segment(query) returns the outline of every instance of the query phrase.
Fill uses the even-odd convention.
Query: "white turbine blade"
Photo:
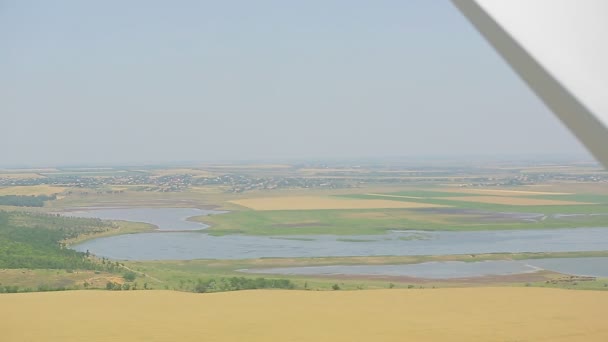
[[[608,0],[452,0],[455,5],[474,25],[480,32],[556,115],[604,166],[608,166]]]

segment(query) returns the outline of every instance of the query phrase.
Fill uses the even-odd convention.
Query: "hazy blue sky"
[[[444,0],[352,1],[0,1],[0,165],[30,164],[41,165],[95,163],[123,163],[226,160],[276,158],[308,158],[504,154],[585,154],[581,146],[530,91],[451,4]]]

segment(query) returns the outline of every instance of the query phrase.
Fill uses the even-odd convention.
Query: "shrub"
[[[137,274],[136,273],[132,271],[129,271],[123,274],[123,278],[127,281],[131,282],[135,280],[137,276]]]

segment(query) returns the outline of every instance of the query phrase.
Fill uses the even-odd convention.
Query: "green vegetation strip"
[[[338,235],[366,235],[383,234],[391,230],[459,231],[541,229],[595,227],[608,227],[608,215],[586,215],[592,214],[608,213],[608,206],[560,206],[560,210],[542,207],[509,207],[492,205],[485,208],[489,212],[531,212],[549,215],[536,221],[525,221],[516,218],[508,219],[500,219],[484,218],[482,214],[461,213],[408,209],[325,210],[261,211],[237,211],[219,215],[197,217],[193,220],[208,223],[211,227],[202,232],[214,235],[240,234],[255,235],[310,235],[327,234]],[[557,211],[561,213],[581,213],[585,215],[571,219],[551,216],[551,211]],[[460,209],[479,210],[476,206],[463,205]]]
[[[287,258],[273,258],[230,260],[220,260],[210,259],[175,261],[133,261],[124,263],[129,267],[162,280],[164,282],[153,284],[154,288],[199,292],[196,288],[197,284],[210,284],[222,278],[240,278],[244,275],[237,270],[246,269],[281,267],[327,266],[334,265],[384,265],[413,264],[427,262],[451,261],[474,262],[490,260],[523,260],[528,259],[553,258],[608,257],[608,251],[589,252],[529,253],[500,253],[430,256],[390,256],[356,257]],[[345,290],[391,288],[412,288],[412,283],[395,279],[375,279],[368,277],[354,277],[350,279],[329,276],[283,275],[295,289],[332,290],[334,285],[338,284],[340,288]],[[568,282],[554,283],[541,281],[527,285],[554,287],[566,287],[582,289],[608,289],[604,286],[606,279],[597,279],[576,285]],[[452,281],[438,280],[428,280],[423,283],[427,287],[468,286],[475,285],[470,282],[466,284]],[[548,280],[556,279],[563,276],[550,272],[545,272]],[[508,285],[517,286],[525,286],[526,282],[514,281]]]
[[[24,195],[5,195],[0,197],[0,205],[10,206],[27,207],[40,207],[44,206],[45,202],[56,199],[56,195],[46,196],[48,195],[37,195],[39,196],[31,195],[30,196]]]
[[[112,228],[110,223],[94,219],[75,219],[42,214],[30,214],[15,212],[0,212],[0,269],[26,268],[67,269],[104,269],[86,257],[85,253],[78,252],[64,247],[63,240],[76,236],[84,231],[99,232]]]
[[[429,197],[417,198],[391,197],[390,200],[397,201],[414,202],[443,205],[462,209],[481,210],[493,212],[514,212],[531,213],[554,214],[589,214],[608,213],[608,196],[580,195],[575,195],[571,198],[566,198],[561,195],[557,197],[554,196],[546,199],[555,199],[581,201],[581,202],[591,200],[594,204],[547,205],[509,205],[463,201]],[[340,197],[363,199],[380,199],[385,200],[390,197],[366,194],[354,194],[350,195],[340,195]],[[398,193],[391,193],[386,195],[397,195],[410,196],[415,197],[409,192],[400,192]],[[460,197],[465,194],[455,193],[451,193],[451,197]],[[603,199],[600,201],[593,201],[593,199]],[[415,194],[419,192],[411,192]]]

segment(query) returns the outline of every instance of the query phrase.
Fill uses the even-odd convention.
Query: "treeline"
[[[76,269],[97,270],[108,270],[109,265],[96,262],[88,257],[88,254],[65,248],[62,241],[68,238],[73,237],[80,232],[87,232],[93,230],[105,228],[105,223],[101,223],[94,220],[87,221],[88,225],[78,226],[82,219],[78,219],[73,222],[70,218],[24,213],[4,212],[0,210],[0,268],[13,269],[17,268],[40,269],[59,269],[72,270]]]
[[[260,289],[295,289],[295,284],[287,279],[276,279],[256,278],[234,277],[230,278],[220,278],[219,280],[211,279],[205,281],[198,279],[193,288],[193,291],[198,293],[230,291]]]
[[[14,206],[27,207],[40,207],[44,206],[45,201],[54,200],[56,199],[56,195],[20,195],[5,195],[0,197],[0,205]]]
[[[15,285],[9,285],[7,286],[0,286],[0,293],[15,293],[36,292],[40,292],[61,291],[74,290],[78,287],[64,287],[66,286],[53,287],[46,285],[41,285],[35,288],[29,287],[22,287]]]
[[[234,277],[230,278],[221,278],[218,280],[212,279],[205,281],[199,279],[195,284],[191,291],[201,293],[230,291],[260,289],[294,289],[296,285],[287,279],[275,279],[255,278],[255,279],[240,277]],[[62,286],[54,287],[47,285],[40,285],[36,288],[28,287],[22,287],[14,285],[8,285],[2,286],[0,283],[0,293],[46,292],[51,291],[57,291],[76,290],[81,288],[77,286],[70,287]],[[115,283],[117,282],[108,281],[105,288],[106,290],[117,291],[142,290],[147,290],[151,289],[146,282],[140,287],[137,282]],[[89,284],[85,282],[84,287],[85,289],[89,288]]]
[[[31,213],[25,212],[6,212],[0,211],[0,217],[6,217],[10,225],[15,226],[57,231],[61,233],[64,239],[74,238],[83,234],[89,234],[100,233],[118,228],[114,223],[96,218],[85,218],[62,216],[59,214]]]

